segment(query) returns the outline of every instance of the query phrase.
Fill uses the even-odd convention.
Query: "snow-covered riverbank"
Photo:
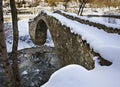
[[[20,50],[26,48],[30,48],[35,46],[30,37],[29,32],[28,21],[30,20],[23,20],[18,22],[19,36],[18,50]],[[6,38],[7,50],[9,52],[11,52],[12,48],[12,42],[13,44],[12,40],[13,42],[12,30],[12,26],[11,22],[7,22],[9,23],[5,23],[5,32],[6,36],[5,34]],[[47,35],[47,39],[45,45],[52,46],[53,48],[54,45],[51,39],[50,33],[48,30]]]

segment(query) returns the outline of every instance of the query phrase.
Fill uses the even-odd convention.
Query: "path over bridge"
[[[34,43],[38,45],[42,45],[46,42],[47,30],[48,28],[50,32],[54,43],[55,45],[56,52],[60,60],[60,64],[63,66],[70,64],[79,64],[86,68],[87,69],[93,69],[95,64],[94,63],[93,57],[95,56],[99,56],[100,61],[101,65],[109,65],[112,63],[102,58],[100,54],[93,51],[93,49],[90,49],[90,45],[88,44],[86,40],[82,39],[82,36],[76,33],[74,33],[72,32],[72,28],[64,24],[59,20],[61,16],[62,17],[59,12],[57,13],[50,13],[43,11],[41,11],[41,13],[29,22],[29,32],[32,39]],[[58,16],[59,16],[59,19],[55,17]]]

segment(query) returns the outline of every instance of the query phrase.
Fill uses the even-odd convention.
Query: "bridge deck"
[[[118,23],[120,20],[118,19],[113,18],[115,19],[112,18],[105,18],[110,22],[111,21],[115,23],[117,21],[118,21],[117,24],[110,23],[103,21],[101,23],[101,20],[99,20],[103,18],[98,18],[100,19],[94,17],[92,18],[85,17],[81,16],[77,16],[76,14],[67,13],[62,11],[56,11],[54,12],[64,16],[68,18],[79,22],[83,24],[89,25],[94,27],[98,27],[96,28],[101,29],[109,33],[115,33],[120,34],[120,24]]]
[[[74,17],[74,20],[75,18],[83,19],[83,20],[87,20],[94,23],[101,24],[101,25],[105,25],[106,27],[110,28],[110,27],[114,29],[120,29],[120,25],[116,23],[112,23],[113,20],[115,22],[120,20],[116,18],[106,17],[103,16],[103,17],[96,17],[97,16],[87,17],[87,16],[79,16],[77,14],[74,14],[74,13],[67,13],[67,12],[60,11],[58,13],[62,15],[66,15],[67,17],[70,18],[70,15],[71,17]],[[104,18],[104,21],[101,22],[101,19],[103,19]],[[111,22],[107,22],[107,20],[109,20],[110,19]],[[57,13],[57,10],[56,13]],[[106,22],[105,19],[106,19]],[[115,21],[115,20],[117,20]],[[69,16],[69,17],[68,16]],[[119,16],[120,17],[120,16]],[[72,18],[71,18],[72,19]]]

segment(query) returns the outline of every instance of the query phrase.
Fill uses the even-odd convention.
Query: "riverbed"
[[[38,47],[28,48],[18,51],[18,58],[19,68],[21,79],[21,81],[22,87],[39,87],[43,84],[48,81],[52,73],[53,73],[60,68],[60,67],[57,56],[55,52],[55,49],[52,47],[44,46],[40,46]],[[2,65],[1,63],[0,70],[0,87],[6,87],[6,80],[3,68],[2,69]]]

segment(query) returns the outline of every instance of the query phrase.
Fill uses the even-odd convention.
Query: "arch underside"
[[[39,45],[43,45],[46,41],[47,35],[47,30],[48,28],[45,22],[41,19],[40,21],[39,19],[39,21],[36,28],[35,35],[35,44]]]

